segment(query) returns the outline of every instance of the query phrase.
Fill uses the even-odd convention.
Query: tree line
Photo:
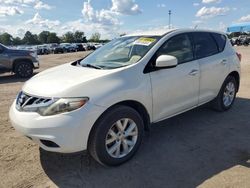
[[[11,45],[37,45],[41,44],[58,43],[63,43],[61,42],[70,43],[85,43],[89,41],[90,42],[106,42],[109,40],[100,40],[101,37],[100,33],[93,33],[90,39],[88,41],[86,38],[85,33],[81,31],[69,32],[65,33],[63,36],[59,37],[56,33],[47,31],[42,31],[42,32],[38,34],[34,34],[29,31],[27,31],[24,36],[23,38],[18,37],[14,37],[10,34],[6,32],[1,34],[0,35],[0,43],[10,46]]]

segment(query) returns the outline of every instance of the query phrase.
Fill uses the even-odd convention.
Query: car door
[[[200,104],[208,102],[216,97],[222,85],[222,84],[228,73],[229,69],[227,54],[223,51],[226,43],[226,39],[224,37],[224,43],[222,40],[219,45],[218,41],[223,39],[223,35],[218,36],[218,34],[205,32],[194,32],[193,35],[195,46],[195,55],[198,60],[200,67],[200,91],[199,102]]]
[[[0,71],[3,70],[10,69],[9,57],[7,53],[5,53],[5,49],[4,47],[0,45]]]
[[[154,64],[156,59],[161,55],[171,55],[176,57],[178,61],[178,66],[174,67],[175,68],[162,69],[150,72],[151,81],[152,85],[153,109],[153,116],[154,122],[159,121],[166,118],[189,109],[198,105],[199,83],[199,66],[198,62],[194,59],[192,43],[189,34],[180,34],[171,38],[164,43],[156,53],[152,59],[152,64]]]

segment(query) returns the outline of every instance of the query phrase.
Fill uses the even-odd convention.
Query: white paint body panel
[[[151,78],[152,82],[153,112],[154,116],[153,117],[154,121],[158,121],[172,115],[177,113],[191,108],[194,106],[198,106],[199,86],[199,72],[195,75],[189,75],[194,70],[199,70],[199,65],[198,61],[193,61],[193,62],[181,64],[174,68],[168,69],[164,69],[150,73]]]
[[[10,110],[10,118],[13,126],[24,135],[29,136],[42,147],[46,150],[65,153],[81,151],[86,149],[90,131],[96,121],[106,109],[120,102],[128,100],[136,101],[142,104],[148,112],[151,123],[162,120],[193,108],[211,100],[216,97],[224,80],[230,72],[236,71],[240,74],[240,64],[234,51],[228,42],[224,52],[211,57],[193,61],[179,65],[174,68],[161,70],[144,74],[143,71],[151,58],[162,44],[170,38],[178,34],[195,31],[187,29],[188,30],[177,30],[161,32],[155,34],[164,35],[148,53],[137,63],[126,67],[110,70],[99,70],[88,68],[72,66],[70,63],[47,70],[35,76],[25,83],[22,90],[29,95],[45,97],[88,97],[90,99],[86,105],[78,110],[68,113],[43,117],[35,113],[17,111],[14,102]],[[38,139],[47,139],[59,144],[61,148],[48,148],[41,143]],[[220,63],[224,59],[228,59],[225,65]],[[197,70],[197,74],[189,75],[193,70]],[[143,37],[147,34],[140,33]],[[152,33],[147,35],[154,35]]]

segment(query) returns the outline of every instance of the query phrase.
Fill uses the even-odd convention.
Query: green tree
[[[57,35],[56,33],[49,33],[49,35],[47,39],[47,43],[60,43],[60,39]]]
[[[0,37],[0,43],[4,44],[5,45],[12,45],[13,41],[13,37],[8,33],[4,32],[6,33],[1,34]]]
[[[39,41],[44,44],[47,43],[48,43],[48,38],[50,34],[50,32],[48,31],[42,31],[38,36]]]
[[[73,43],[75,41],[74,38],[74,33],[70,32],[68,32],[64,34],[63,37],[63,41],[69,43]]]
[[[84,32],[78,31],[77,30],[74,34],[74,42],[79,43],[86,43],[87,41],[85,36],[83,35],[85,35]]]
[[[41,44],[40,43],[38,39],[38,36],[35,34],[33,34],[29,31],[27,31],[24,36],[23,40],[22,40],[24,44],[31,45]]]
[[[90,39],[91,42],[99,42],[101,37],[101,34],[97,32],[95,33],[93,33]]]
[[[13,45],[19,45],[23,44],[22,39],[20,37],[16,37],[14,38],[13,39]]]

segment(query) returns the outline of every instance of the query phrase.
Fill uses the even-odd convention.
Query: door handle
[[[221,64],[226,65],[227,64],[227,60],[225,59],[221,61]]]
[[[198,70],[192,70],[189,74],[190,76],[194,76],[198,74]]]

